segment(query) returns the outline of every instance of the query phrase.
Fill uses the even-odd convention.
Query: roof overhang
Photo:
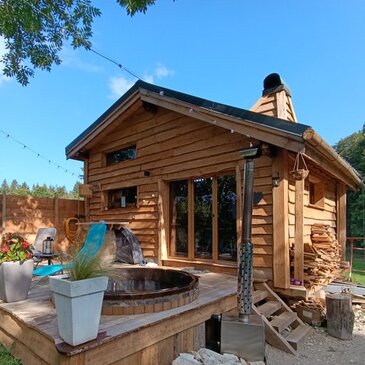
[[[140,81],[139,81],[129,90],[88,128],[66,147],[66,158],[84,160],[88,150],[100,141],[109,132],[109,128],[116,119],[120,122],[127,118],[145,102],[173,111],[246,136],[259,140],[295,153],[302,153],[350,187],[355,190],[361,188],[363,184],[361,177],[348,163],[337,154],[335,150],[322,139],[310,126],[299,123],[295,123],[254,112],[221,104]]]
[[[312,129],[310,128],[303,133],[303,138],[306,144],[305,155],[318,164],[323,168],[328,171],[351,188],[357,190],[364,186],[361,175],[346,161],[326,142]]]

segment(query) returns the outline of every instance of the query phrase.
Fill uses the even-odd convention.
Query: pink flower
[[[7,253],[9,250],[9,246],[3,246],[1,250],[2,252]]]

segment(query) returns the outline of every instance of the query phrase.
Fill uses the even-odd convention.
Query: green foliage
[[[21,365],[21,364],[20,360],[16,359],[11,355],[9,351],[7,351],[0,343],[0,364],[3,365]]]
[[[3,262],[7,262],[24,261],[32,257],[31,245],[21,236],[17,234],[12,233],[8,233],[3,236],[0,251],[0,264]]]
[[[121,6],[126,8],[127,12],[127,14],[133,16],[135,13],[140,12],[145,13],[147,10],[148,6],[154,5],[155,4],[155,0],[117,0],[117,1]]]
[[[345,159],[365,178],[365,124],[363,130],[352,134],[349,136],[340,140],[334,147],[339,154]],[[357,192],[349,191],[347,195],[347,236],[365,236],[365,190],[364,188]]]
[[[9,184],[5,178],[1,184],[0,193],[4,193],[8,195],[30,196],[37,197],[57,198],[74,199],[79,199],[78,187],[80,182],[75,183],[74,187],[71,191],[67,191],[66,186],[57,186],[42,184],[44,185],[37,184],[33,185],[31,189],[24,181],[21,185],[14,179],[9,186]]]
[[[50,71],[53,65],[59,65],[61,61],[59,54],[65,42],[69,42],[74,49],[80,48],[91,49],[92,26],[94,19],[102,14],[100,9],[92,5],[92,0],[1,0],[0,5],[0,34],[5,40],[6,53],[1,60],[5,66],[3,70],[4,75],[16,78],[18,82],[24,86],[29,83],[29,78],[34,76],[35,68]],[[146,12],[147,7],[154,4],[155,0],[117,0],[118,4],[125,8],[128,14],[132,16],[137,12]]]
[[[87,255],[79,252],[73,257],[72,262],[68,265],[66,265],[66,271],[71,281],[82,280],[97,277],[104,276],[108,276],[110,270],[104,267],[102,259],[101,254],[93,255]]]

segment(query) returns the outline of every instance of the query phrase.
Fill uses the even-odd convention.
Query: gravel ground
[[[300,347],[297,355],[293,356],[278,350],[268,345],[266,347],[266,361],[267,365],[343,365],[347,364],[360,365],[365,365],[365,310],[358,306],[354,306],[355,320],[353,335],[353,339],[346,341],[338,339],[328,335],[325,328],[321,327],[313,327],[313,331],[306,339],[304,344]]]

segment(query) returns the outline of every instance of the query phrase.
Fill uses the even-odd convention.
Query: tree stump
[[[352,310],[352,298],[351,294],[343,293],[337,294],[326,294],[326,307],[327,329],[328,334],[339,339],[348,340],[352,339],[352,336],[354,324],[354,314]]]

